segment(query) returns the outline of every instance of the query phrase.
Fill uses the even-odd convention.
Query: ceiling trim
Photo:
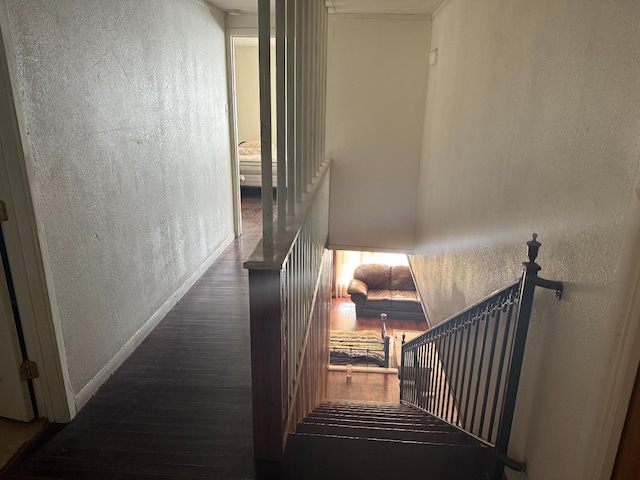
[[[374,20],[378,19],[395,20],[431,20],[433,15],[425,14],[394,14],[382,13],[378,14],[374,13],[369,14],[365,13],[337,13],[328,15],[331,20]]]

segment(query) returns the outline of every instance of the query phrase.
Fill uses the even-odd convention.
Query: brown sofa
[[[391,266],[379,264],[367,264],[358,266],[355,270],[354,277],[349,284],[348,291],[352,300],[356,304],[356,316],[373,317],[378,316],[382,313],[386,313],[389,318],[400,318],[426,321],[420,301],[410,270],[408,266]]]

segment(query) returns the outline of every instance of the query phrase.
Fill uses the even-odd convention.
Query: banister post
[[[284,419],[286,419],[285,372],[287,371],[285,338],[286,320],[281,301],[283,286],[280,270],[263,270],[249,269],[250,305],[250,324],[253,414],[254,456],[257,460],[281,460],[283,453],[284,437]]]
[[[556,290],[556,296],[559,300],[562,294],[563,286],[561,282],[550,281],[538,277],[538,273],[542,268],[535,262],[541,244],[537,240],[538,235],[534,232],[532,240],[527,241],[529,262],[522,262],[523,271],[520,289],[518,310],[512,358],[509,368],[501,418],[497,434],[495,449],[496,456],[495,460],[493,480],[503,480],[505,465],[514,470],[525,471],[526,465],[508,457],[508,449],[516,402],[518,389],[533,301],[535,287],[540,286]]]

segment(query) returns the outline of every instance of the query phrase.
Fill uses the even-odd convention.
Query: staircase
[[[491,449],[472,437],[420,410],[401,404],[384,404],[365,402],[336,401],[321,404],[308,415],[289,438],[285,455],[285,464],[290,479],[350,479],[362,479],[419,478],[427,480],[485,480],[490,462]]]

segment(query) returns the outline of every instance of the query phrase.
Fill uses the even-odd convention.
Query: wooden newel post
[[[250,300],[250,324],[253,416],[254,457],[259,460],[281,460],[284,448],[284,421],[287,409],[285,392],[286,348],[284,337],[286,321],[281,303],[282,281],[279,270],[253,270],[249,269]]]
[[[507,382],[501,418],[497,434],[495,450],[496,456],[493,480],[503,480],[505,466],[517,471],[526,471],[526,465],[508,457],[508,449],[516,402],[519,383],[535,289],[536,286],[556,290],[556,298],[561,299],[563,288],[562,283],[543,279],[537,276],[542,267],[535,262],[541,245],[537,240],[538,235],[534,232],[532,240],[527,241],[529,262],[523,262],[523,271],[520,288],[513,352],[507,376]]]

